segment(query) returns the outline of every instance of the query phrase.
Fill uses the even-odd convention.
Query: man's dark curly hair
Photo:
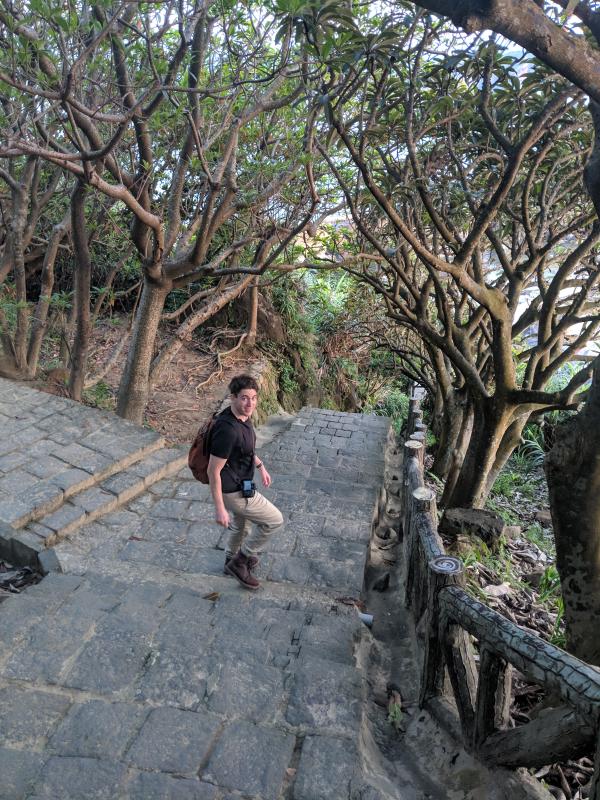
[[[258,392],[259,388],[258,384],[255,378],[247,374],[243,374],[234,377],[231,381],[228,388],[232,395],[237,396],[239,392],[245,389],[253,389]]]

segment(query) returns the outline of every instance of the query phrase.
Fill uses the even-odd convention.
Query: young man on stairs
[[[229,385],[232,404],[217,417],[210,434],[208,475],[216,513],[216,523],[230,530],[225,559],[224,572],[236,578],[241,585],[248,589],[259,589],[260,583],[252,572],[258,563],[258,557],[268,540],[283,524],[282,514],[275,506],[254,488],[253,481],[255,466],[259,471],[263,485],[268,488],[271,484],[271,478],[264,464],[255,452],[256,438],[251,419],[257,403],[258,385],[255,379],[248,375],[240,375],[233,378]]]

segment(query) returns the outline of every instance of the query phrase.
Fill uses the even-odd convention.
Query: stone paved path
[[[167,451],[155,435],[66,401],[0,382],[0,552],[26,557],[39,554],[49,574],[39,585],[0,603],[0,799],[65,800],[104,798],[231,800],[235,797],[301,800],[374,800],[385,797],[423,798],[409,782],[392,793],[382,793],[361,766],[362,704],[366,684],[355,655],[362,628],[355,611],[335,598],[360,594],[372,518],[383,473],[383,451],[389,432],[387,420],[305,408],[261,453],[274,479],[271,494],[286,516],[286,526],[257,571],[265,583],[259,593],[247,593],[223,573],[223,534],[212,522],[213,512],[206,487],[194,482],[181,466],[182,451]]]

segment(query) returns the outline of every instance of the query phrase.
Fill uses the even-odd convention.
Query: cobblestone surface
[[[96,798],[232,800],[236,797],[300,800],[375,798],[384,796],[365,783],[360,764],[361,699],[364,679],[354,657],[362,626],[354,610],[335,599],[360,594],[373,514],[383,473],[383,450],[388,433],[387,420],[304,408],[290,427],[260,451],[273,477],[271,496],[285,514],[286,528],[262,557],[258,573],[264,588],[251,594],[223,575],[223,533],[214,523],[208,489],[192,480],[186,470],[154,482],[143,494],[80,528],[50,550],[63,572],[50,574],[39,584],[0,603],[0,797],[4,800],[68,800]],[[0,449],[0,476],[31,476],[30,488],[52,479],[55,486],[72,487],[65,475],[96,477],[108,460],[136,451],[136,430],[144,443],[156,440],[109,415],[84,413],[62,398],[51,398],[0,382],[0,430],[4,444]],[[51,512],[69,516],[101,508],[107,491],[122,502],[135,477],[146,480],[151,468],[141,462],[125,473],[102,479]],[[42,539],[56,515],[28,531]],[[43,458],[48,468],[45,479],[31,465]],[[12,497],[13,503],[27,505],[27,491]],[[30,457],[30,447],[38,443],[38,457]],[[4,496],[0,479],[0,521]]]

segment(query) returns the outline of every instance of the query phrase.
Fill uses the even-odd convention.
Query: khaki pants
[[[266,498],[257,491],[252,498],[243,498],[241,491],[232,493],[223,493],[224,506],[230,515],[229,529],[230,533],[227,549],[227,554],[235,554],[240,548],[247,555],[258,555],[263,549],[272,534],[276,532],[283,524],[283,517],[280,511]],[[250,533],[253,524],[257,527]]]

